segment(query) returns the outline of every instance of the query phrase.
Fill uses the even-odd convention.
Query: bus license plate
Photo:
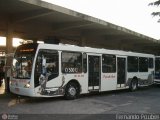
[[[15,91],[18,92],[19,92],[19,88],[15,88]]]

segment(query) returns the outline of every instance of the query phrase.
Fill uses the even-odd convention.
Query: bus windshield
[[[37,46],[37,44],[26,44],[19,46],[16,51],[13,59],[13,65],[12,69],[13,75],[12,73],[13,77],[13,78],[22,79],[29,79],[31,78],[31,74],[33,61],[35,54]]]

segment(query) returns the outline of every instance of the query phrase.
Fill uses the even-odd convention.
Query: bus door
[[[117,57],[117,88],[121,88],[125,87],[126,77],[126,57]]]
[[[88,72],[89,76],[88,74],[89,79],[88,83],[89,89],[89,91],[95,90],[99,90],[100,80],[101,70],[101,66],[100,68],[101,64],[100,60],[101,62],[100,57],[100,56],[89,55],[88,58]]]

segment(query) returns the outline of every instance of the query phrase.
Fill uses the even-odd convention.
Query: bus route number
[[[78,68],[65,68],[65,72],[68,73],[77,73],[78,72]]]

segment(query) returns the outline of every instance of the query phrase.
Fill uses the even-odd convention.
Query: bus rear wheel
[[[130,84],[130,91],[133,92],[137,90],[138,88],[138,83],[137,79],[133,79]]]
[[[73,82],[69,83],[68,83],[65,90],[65,98],[69,100],[71,100],[76,99],[79,95],[79,88],[77,84]]]

